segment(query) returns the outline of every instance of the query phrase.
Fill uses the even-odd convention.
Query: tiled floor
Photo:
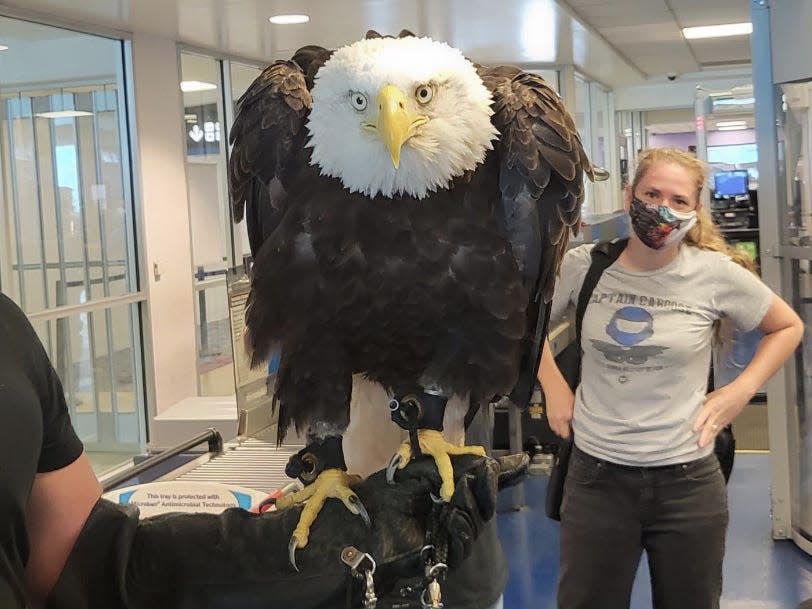
[[[729,489],[730,520],[724,576],[725,580],[721,609],[795,609],[800,602],[812,596],[812,559],[789,541],[774,542],[770,537],[769,503],[769,457],[765,454],[738,454]],[[522,511],[499,513],[497,522],[510,567],[510,577],[504,603],[506,609],[555,609],[555,585],[558,575],[558,524],[546,518],[543,511],[543,500],[547,477],[531,477],[525,482],[526,506]],[[631,609],[651,609],[647,569],[643,560],[633,592]]]

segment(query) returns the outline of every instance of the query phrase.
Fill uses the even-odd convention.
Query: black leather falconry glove
[[[452,501],[437,508],[430,495],[438,492],[440,479],[432,460],[421,459],[398,472],[398,485],[387,485],[383,471],[376,473],[354,488],[371,516],[372,526],[369,530],[338,501],[328,502],[312,530],[309,551],[300,555],[299,574],[288,564],[287,543],[298,520],[300,508],[256,514],[235,508],[219,514],[167,514],[139,521],[136,509],[100,500],[91,514],[46,605],[54,609],[274,609],[330,609],[346,607],[349,568],[340,560],[341,551],[350,545],[371,555],[377,563],[374,579],[376,594],[384,594],[402,579],[422,574],[421,552],[429,528],[438,547],[447,547],[450,568],[466,557],[483,523],[493,516],[498,489],[527,470],[527,455],[517,455],[499,460],[480,457],[453,457],[456,487]]]

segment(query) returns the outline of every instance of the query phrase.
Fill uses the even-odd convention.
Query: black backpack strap
[[[628,238],[602,242],[595,245],[591,252],[591,261],[580,290],[576,310],[576,344],[580,346],[581,342],[581,330],[584,315],[592,294],[602,274],[619,256],[625,248],[628,242]]]

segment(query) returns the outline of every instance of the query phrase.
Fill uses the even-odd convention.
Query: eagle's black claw
[[[298,542],[297,537],[293,536],[290,541],[288,548],[289,552],[289,560],[292,567],[298,572],[299,572],[296,562],[296,556],[295,554],[298,547]]]
[[[397,452],[391,459],[386,469],[386,479],[388,484],[393,485],[395,484],[394,478],[394,474],[398,467],[402,461],[403,457]]]
[[[363,504],[356,494],[349,497],[349,502],[357,509],[358,513],[367,528],[371,528],[371,520],[368,512]]]

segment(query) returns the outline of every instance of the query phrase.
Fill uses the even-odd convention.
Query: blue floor
[[[729,487],[730,522],[724,571],[724,589],[720,609],[795,609],[800,602],[812,597],[812,558],[799,549],[790,541],[773,541],[771,537],[769,499],[769,456],[757,454],[738,454]],[[543,506],[547,477],[529,477],[525,484],[526,507],[517,512],[502,512],[497,515],[498,528],[510,569],[510,577],[504,598],[505,609],[555,609],[555,588],[558,575],[558,524],[544,516]],[[651,602],[647,568],[643,559],[634,588],[631,609],[651,609]]]

